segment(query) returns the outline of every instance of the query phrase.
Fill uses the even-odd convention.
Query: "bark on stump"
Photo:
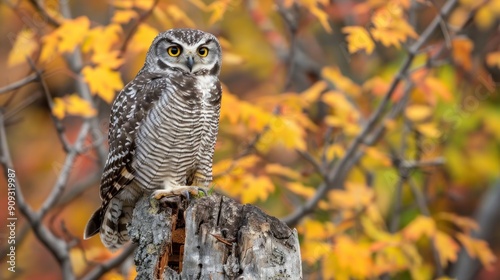
[[[137,203],[129,230],[131,238],[138,246],[135,256],[135,262],[138,273],[136,279],[286,279],[302,279],[300,249],[296,229],[292,230],[276,218],[267,215],[255,206],[240,204],[229,198],[216,194],[193,200],[185,212],[177,206],[187,202],[179,201],[166,205],[150,204],[150,197],[144,197]]]

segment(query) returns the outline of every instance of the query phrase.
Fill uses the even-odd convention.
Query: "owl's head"
[[[219,75],[221,66],[221,60],[222,56],[220,44],[214,35],[199,30],[191,29],[171,29],[160,34],[154,39],[146,58],[146,63],[142,71],[181,73],[185,75]]]

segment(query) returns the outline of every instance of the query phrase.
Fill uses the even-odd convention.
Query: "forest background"
[[[481,1],[471,0],[372,0],[364,1],[292,0],[272,1],[256,0],[180,1],[158,0],[61,1],[51,0],[5,0],[0,3],[0,158],[4,171],[0,191],[0,220],[16,217],[15,246],[16,261],[15,272],[9,271],[10,233],[4,226],[0,231],[1,279],[60,279],[74,276],[84,279],[133,279],[135,272],[129,249],[111,253],[96,238],[81,240],[86,220],[99,204],[98,186],[107,151],[108,118],[113,97],[139,72],[152,39],[161,31],[179,27],[199,28],[217,35],[223,48],[221,123],[214,162],[214,189],[243,203],[254,204],[299,230],[304,279],[451,279],[500,279],[500,229],[500,102],[498,86],[500,79],[500,0]],[[15,184],[16,212],[8,212],[8,182]]]

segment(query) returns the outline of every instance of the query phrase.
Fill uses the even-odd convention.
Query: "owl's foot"
[[[153,198],[160,201],[165,198],[177,196],[182,196],[189,200],[190,199],[190,195],[195,195],[195,196],[199,195],[200,192],[203,192],[206,197],[208,194],[208,189],[204,187],[192,186],[176,186],[175,188],[165,189],[161,189],[157,190],[152,193],[152,198]]]

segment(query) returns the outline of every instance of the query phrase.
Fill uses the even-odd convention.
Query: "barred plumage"
[[[221,97],[221,87],[218,79],[221,63],[221,48],[215,36],[198,30],[186,29],[173,29],[158,35],[153,42],[147,55],[145,64],[134,80],[127,85],[118,95],[113,104],[110,119],[110,130],[108,136],[110,150],[101,181],[100,194],[102,201],[101,207],[93,214],[86,227],[84,237],[89,238],[99,232],[103,243],[107,248],[116,249],[128,240],[127,226],[137,199],[145,192],[164,189],[168,190],[188,186],[207,187],[212,179],[212,161],[218,128]]]

